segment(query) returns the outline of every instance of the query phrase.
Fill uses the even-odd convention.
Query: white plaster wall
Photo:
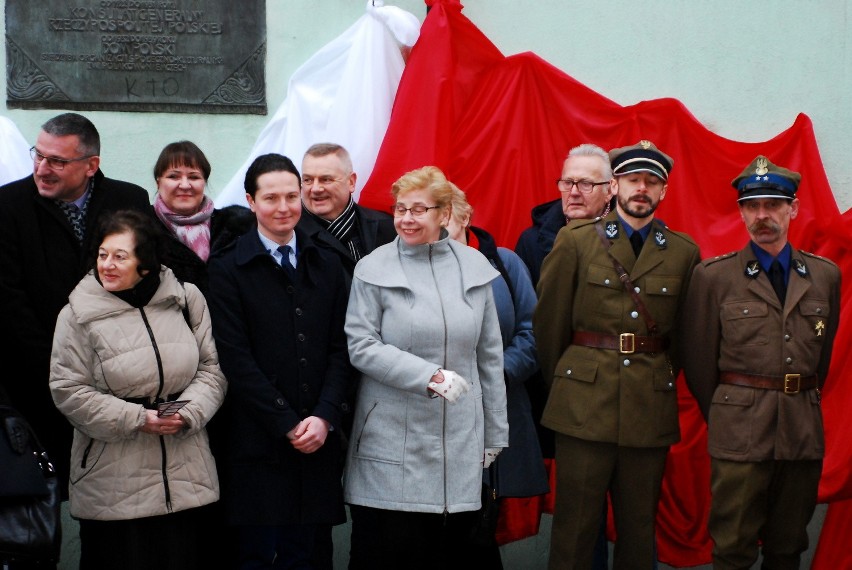
[[[653,98],[672,97],[681,100],[704,125],[726,138],[755,142],[767,139],[790,126],[800,111],[811,117],[827,174],[842,212],[852,206],[852,164],[844,155],[852,149],[852,43],[849,36],[852,4],[846,0],[610,0],[583,2],[574,0],[463,0],[465,14],[507,55],[530,50],[597,91],[625,106]],[[108,176],[131,180],[153,190],[152,166],[163,145],[187,137],[200,145],[213,165],[210,192],[215,195],[241,165],[269,116],[93,112],[86,112],[102,133],[103,167]],[[267,99],[271,116],[285,98],[289,75],[319,48],[339,34],[364,13],[365,0],[267,0]],[[40,124],[58,112],[53,110],[8,110],[3,103],[0,112],[14,120],[28,141],[34,141]],[[421,0],[385,0],[424,18],[426,4]],[[0,80],[5,98],[5,71]],[[3,49],[0,58],[5,70],[5,53]]]

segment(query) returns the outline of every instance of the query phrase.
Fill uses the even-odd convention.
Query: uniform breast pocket
[[[643,287],[645,295],[648,310],[658,323],[673,324],[677,309],[677,300],[680,294],[683,280],[677,276],[659,275],[661,276],[649,276],[644,280]]]
[[[608,315],[621,315],[622,309],[621,294],[623,290],[623,286],[612,266],[590,264],[587,273],[586,287],[581,287],[580,291],[582,295],[582,306],[593,312]]]
[[[756,346],[765,345],[769,342],[765,333],[767,329],[766,323],[769,312],[768,306],[765,302],[753,300],[731,302],[721,306],[721,318],[722,336],[730,344],[736,346]]]
[[[828,300],[807,298],[800,301],[798,307],[799,311],[810,330],[805,336],[810,342],[821,343],[825,337],[826,333],[827,320],[831,312],[831,308]]]

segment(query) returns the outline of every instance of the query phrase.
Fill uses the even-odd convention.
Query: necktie
[[[772,263],[769,269],[768,274],[769,279],[782,306],[784,305],[786,294],[786,287],[784,271],[779,261],[776,258]]]
[[[279,246],[278,250],[282,255],[281,265],[285,272],[287,274],[291,281],[295,282],[296,274],[295,268],[292,264],[290,260],[290,253],[292,250],[289,245]]]
[[[630,242],[636,258],[638,258],[642,249],[644,241],[639,231],[634,231],[630,236]]]

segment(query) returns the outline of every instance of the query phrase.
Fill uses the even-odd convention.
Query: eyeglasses
[[[400,204],[396,204],[390,209],[395,217],[404,217],[408,211],[415,217],[420,217],[426,214],[429,210],[441,208],[441,206],[431,206],[417,205],[407,208]]]
[[[569,178],[567,179],[558,179],[556,182],[560,192],[571,192],[575,184],[581,193],[589,193],[598,185],[602,185],[609,184],[609,181],[599,182],[594,182],[587,180],[574,180]]]
[[[311,188],[315,182],[321,187],[326,187],[331,185],[337,182],[344,180],[346,176],[339,178],[334,178],[334,177],[325,175],[325,176],[314,177],[310,176],[303,176],[301,183],[302,188]]]
[[[96,155],[89,155],[71,159],[65,159],[53,157],[47,157],[42,155],[34,146],[30,148],[30,153],[35,165],[40,165],[43,161],[47,160],[47,166],[53,170],[60,171],[64,169],[67,164],[91,158]]]

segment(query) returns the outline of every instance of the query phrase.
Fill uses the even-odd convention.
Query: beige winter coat
[[[70,471],[70,511],[73,516],[86,519],[119,520],[154,516],[201,506],[218,500],[219,492],[217,474],[204,427],[223,401],[227,383],[220,369],[206,301],[195,285],[180,283],[170,269],[163,267],[160,274],[161,284],[151,300],[144,308],[135,308],[103,289],[90,272],[70,294],[69,301],[58,317],[51,358],[50,387],[55,404],[75,428]],[[144,425],[146,409],[140,404],[127,402],[125,398],[153,398],[159,393],[164,397],[173,394],[190,401],[180,412],[189,427],[175,436],[158,436],[137,431]],[[191,331],[181,310],[187,304]]]

